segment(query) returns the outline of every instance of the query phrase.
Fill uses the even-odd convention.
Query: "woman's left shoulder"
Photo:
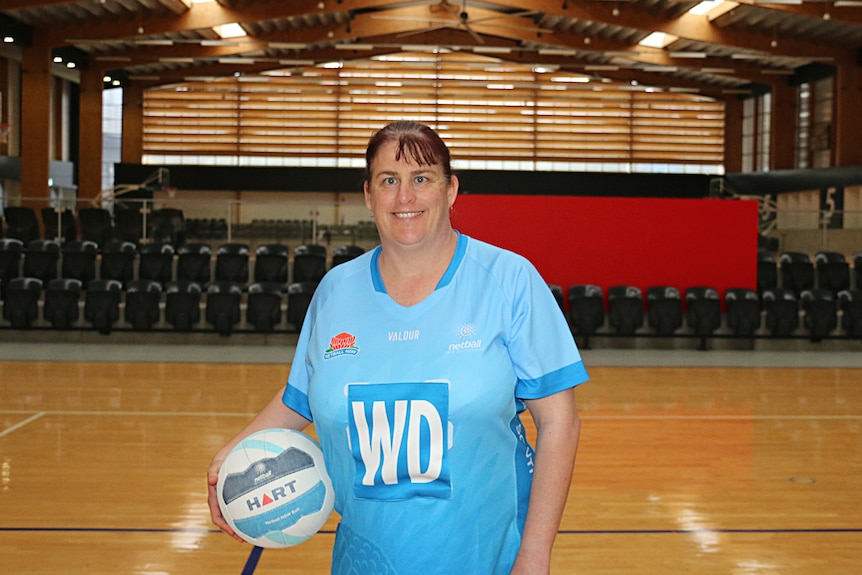
[[[514,251],[480,240],[467,236],[468,244],[468,252],[473,260],[485,266],[490,270],[502,270],[508,273],[515,269],[529,270],[535,270],[534,265],[524,256]]]

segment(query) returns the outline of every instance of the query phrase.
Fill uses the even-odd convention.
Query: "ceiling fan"
[[[447,0],[442,0],[436,9],[449,13],[452,17],[434,17],[422,18],[429,26],[423,29],[405,32],[397,36],[402,37],[443,29],[455,25],[465,30],[480,44],[485,44],[484,39],[477,33],[473,27],[479,25],[487,27],[508,28],[548,33],[553,31],[534,27],[514,26],[510,24],[493,24],[493,20],[501,18],[530,16],[538,12],[534,10],[528,10],[507,14],[471,19],[467,7],[467,0],[463,0],[460,7],[454,5]],[[417,21],[412,17],[406,17],[379,15],[375,18],[385,19]]]

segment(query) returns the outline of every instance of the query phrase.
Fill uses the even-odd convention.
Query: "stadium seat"
[[[226,243],[219,246],[216,251],[215,278],[216,281],[227,281],[247,284],[249,280],[249,259],[250,253],[248,244],[242,243]]]
[[[178,331],[191,331],[201,320],[200,303],[202,291],[201,285],[196,282],[182,280],[168,282],[165,291],[165,320],[169,323]]]
[[[76,241],[68,241],[62,246],[61,273],[61,277],[77,279],[81,281],[84,288],[86,289],[88,285],[96,276],[96,264],[98,252],[98,247],[96,243],[91,241]]]
[[[554,298],[557,303],[560,310],[565,314],[564,301],[563,291],[561,286],[554,284],[549,283],[548,286]]]
[[[172,208],[154,209],[149,215],[148,222],[148,238],[155,242],[160,242],[169,243],[175,246],[180,246],[186,242],[186,236],[184,215],[182,209]]]
[[[173,246],[168,243],[159,242],[155,243],[149,243],[140,245],[139,250],[140,255],[138,269],[138,275],[139,279],[147,279],[157,281],[164,286],[173,279],[173,268],[175,251]]]
[[[304,244],[297,246],[294,250],[293,277],[292,283],[318,283],[323,277],[327,271],[326,262],[326,247],[314,244]]]
[[[333,248],[331,267],[334,267],[340,264],[353,259],[363,254],[366,251],[361,246],[353,245],[343,245]]]
[[[119,308],[122,286],[118,280],[98,279],[89,283],[85,296],[84,318],[100,333],[106,335],[110,333],[114,325],[119,319],[120,315]]]
[[[133,329],[141,331],[151,330],[154,324],[158,323],[160,319],[160,304],[162,289],[161,284],[154,280],[138,280],[130,280],[127,286],[124,311],[124,317],[126,321],[132,324]]]
[[[26,245],[24,252],[23,276],[28,277],[33,277],[41,280],[45,284],[52,279],[59,277],[58,265],[61,253],[61,248],[60,243],[54,240],[35,240]]]
[[[80,280],[72,278],[57,278],[48,282],[45,292],[43,315],[45,320],[49,322],[55,329],[66,329],[71,327],[79,320],[80,314],[79,304],[83,285]]]
[[[44,238],[56,240],[62,243],[69,242],[77,240],[77,232],[75,218],[74,214],[70,210],[63,208],[58,208],[46,207],[41,210],[42,219],[44,227]]]
[[[808,254],[801,252],[785,252],[780,255],[779,263],[780,265],[781,283],[781,287],[792,291],[797,299],[803,291],[811,289],[815,287],[815,280],[814,265]]]
[[[34,209],[26,206],[5,206],[3,210],[6,223],[6,229],[5,234],[7,238],[14,238],[20,240],[25,246],[36,240],[40,239],[40,229],[38,220]]]
[[[765,326],[773,337],[787,337],[799,327],[799,309],[797,297],[792,290],[780,288],[765,290],[761,297],[761,301],[765,314]]]
[[[604,299],[601,287],[591,284],[580,284],[569,287],[568,293],[569,311],[569,322],[575,335],[584,336],[583,348],[589,348],[589,337],[595,334],[597,330],[603,326],[605,320]]]
[[[283,298],[283,284],[272,282],[257,282],[250,285],[248,291],[246,315],[247,322],[253,326],[255,331],[270,334],[281,321],[282,317],[281,305]]]
[[[683,323],[683,310],[681,294],[677,288],[669,286],[652,286],[647,289],[647,324],[654,329],[658,335],[672,335]]]
[[[0,238],[0,299],[6,296],[4,295],[10,280],[21,276],[21,260],[24,249],[24,245],[21,240],[13,238]]]
[[[834,330],[837,329],[838,323],[837,313],[838,309],[838,302],[830,290],[819,288],[803,291],[800,296],[800,300],[803,313],[804,327],[808,330],[811,340],[816,342],[821,340]]]
[[[209,283],[212,275],[211,262],[211,249],[209,245],[204,243],[188,243],[180,246],[177,250],[177,258],[176,279],[181,280],[194,281],[205,285]]]
[[[720,296],[715,288],[698,286],[689,288],[685,292],[685,300],[687,311],[687,319],[688,327],[693,331],[695,335],[701,338],[700,349],[706,349],[706,338],[712,336],[716,330],[720,328],[722,314]]]
[[[759,294],[756,290],[744,288],[731,288],[726,290],[725,297],[727,324],[735,337],[752,337],[760,327],[761,321],[761,303]]]
[[[827,289],[836,297],[839,292],[850,288],[850,270],[849,263],[843,253],[836,252],[823,251],[815,253],[814,261],[816,266],[817,278],[817,286],[822,289]]]
[[[862,338],[862,289],[844,290],[838,294],[839,307],[841,311],[841,328],[847,337],[856,338]]]
[[[254,282],[275,282],[283,285],[287,283],[289,271],[289,247],[283,244],[264,244],[257,247],[254,264]]]
[[[233,328],[241,319],[241,311],[242,285],[237,282],[223,281],[215,281],[208,287],[207,292],[205,315],[207,323],[211,324],[219,335],[224,336],[231,335]]]
[[[622,335],[632,335],[643,326],[644,315],[642,293],[640,289],[634,286],[611,286],[608,291],[608,315],[609,323],[616,332]]]
[[[119,281],[125,286],[132,280],[134,272],[134,264],[137,253],[137,249],[135,244],[131,242],[118,240],[111,240],[103,245],[99,271],[99,277],[102,279],[110,279]]]
[[[103,247],[112,239],[113,229],[112,218],[110,212],[104,208],[92,207],[83,207],[78,209],[78,220],[80,228],[80,236],[81,240],[90,241],[95,242],[99,247]]]
[[[297,332],[301,330],[305,317],[313,295],[318,284],[314,282],[296,282],[288,285],[287,306],[287,321],[294,327]]]
[[[39,279],[30,277],[19,277],[10,280],[6,290],[6,294],[3,304],[3,317],[8,320],[13,328],[24,329],[30,328],[38,318],[38,302],[42,293],[43,282]]]
[[[758,250],[757,275],[757,290],[758,294],[762,294],[766,289],[773,289],[778,287],[778,269],[776,261],[774,257],[770,252],[763,250]]]
[[[142,241],[144,233],[143,216],[140,206],[135,204],[121,204],[117,203],[114,208],[114,223],[112,231],[112,237],[117,240],[130,242],[138,245]]]

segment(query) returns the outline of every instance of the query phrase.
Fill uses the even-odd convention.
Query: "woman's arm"
[[[207,473],[208,495],[208,503],[213,523],[221,529],[239,541],[243,541],[230,527],[224,518],[219,507],[216,487],[220,468],[228,453],[242,440],[255,432],[267,429],[280,428],[299,430],[305,429],[311,422],[284,404],[282,400],[284,389],[283,387],[254,419],[227,444],[214,455]]]
[[[538,430],[536,445],[535,461],[529,505],[520,549],[512,570],[512,575],[537,574],[549,574],[552,547],[559,528],[571,481],[580,431],[580,423],[573,390],[569,389],[544,398],[525,401]]]

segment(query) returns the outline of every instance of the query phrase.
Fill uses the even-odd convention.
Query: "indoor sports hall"
[[[842,575],[862,573],[862,116],[862,2],[850,0],[3,0],[0,4],[0,575],[248,575],[329,573],[338,518],[334,513],[319,533],[292,549],[262,549],[238,543],[212,525],[205,476],[212,457],[280,390],[291,371],[300,331],[320,281],[334,268],[377,248],[383,234],[363,193],[369,137],[394,119],[430,125],[449,148],[460,188],[448,215],[455,230],[529,258],[557,301],[591,378],[575,391],[582,426],[575,470],[552,558],[551,575]],[[525,414],[526,434],[535,439],[536,424]]]

